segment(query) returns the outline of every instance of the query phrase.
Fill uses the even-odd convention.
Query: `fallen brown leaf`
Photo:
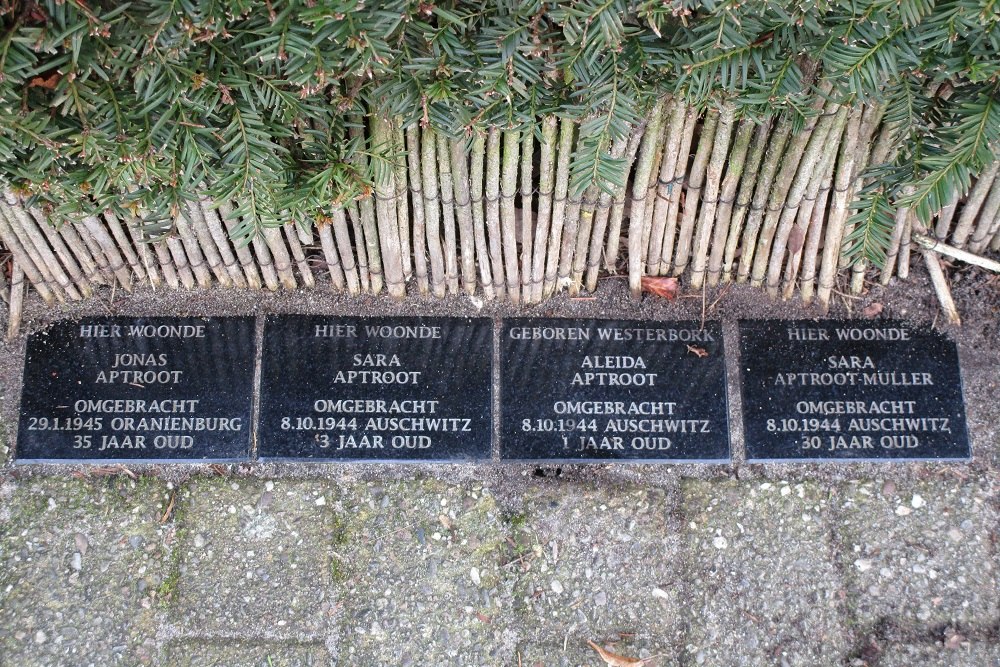
[[[641,278],[641,289],[669,300],[674,300],[677,296],[679,289],[679,282],[677,278],[673,277],[663,277],[645,276]]]
[[[46,77],[35,77],[29,80],[28,86],[29,88],[36,87],[44,88],[49,90],[53,90],[60,80],[62,75],[56,72]]]
[[[876,317],[882,313],[884,306],[881,302],[873,302],[867,306],[863,309],[862,313],[865,317],[872,318]]]
[[[611,652],[604,649],[595,643],[588,640],[588,644],[592,649],[596,651],[601,658],[610,667],[642,667],[646,664],[646,660],[626,657]]]
[[[699,358],[704,358],[710,355],[709,354],[708,351],[701,347],[695,346],[688,344],[686,346],[688,351],[695,355]]]
[[[800,251],[804,244],[805,232],[801,226],[797,225],[792,227],[789,233],[787,241],[787,247],[790,253],[794,254]]]

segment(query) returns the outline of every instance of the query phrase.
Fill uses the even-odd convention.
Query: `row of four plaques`
[[[29,338],[16,453],[18,461],[235,461],[256,457],[269,460],[460,461],[493,457],[493,321],[480,318],[375,318],[312,316],[268,316],[264,321],[258,414],[253,415],[258,323],[252,318],[95,318],[57,323]],[[729,461],[730,455],[726,370],[721,325],[717,322],[651,322],[613,320],[509,319],[500,322],[499,458],[506,460]],[[895,323],[832,321],[740,321],[744,437],[749,460],[840,459],[963,459],[969,456],[955,346],[936,334]]]

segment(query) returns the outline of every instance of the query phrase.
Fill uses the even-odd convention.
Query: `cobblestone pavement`
[[[0,498],[0,665],[346,665],[565,666],[604,664],[586,642],[657,665],[981,665],[999,666],[998,482],[941,476],[919,482],[681,479],[671,489],[542,478],[526,483],[501,506],[491,485],[470,479],[452,483],[421,475],[389,481],[266,479],[200,475],[181,484],[106,471],[81,479],[42,475],[4,481]]]

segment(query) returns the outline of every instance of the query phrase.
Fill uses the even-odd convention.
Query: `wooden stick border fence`
[[[866,265],[846,266],[843,241],[850,232],[850,205],[861,188],[864,169],[892,158],[892,126],[882,121],[881,108],[843,108],[818,96],[815,113],[798,132],[786,116],[758,123],[737,117],[726,106],[702,114],[679,99],[664,99],[632,133],[611,145],[609,155],[627,164],[628,183],[605,192],[593,186],[578,194],[570,188],[573,155],[583,138],[576,123],[555,117],[541,119],[536,132],[496,129],[469,142],[450,140],[426,128],[401,128],[382,119],[371,119],[367,130],[375,143],[392,145],[400,160],[369,197],[334,211],[328,223],[308,231],[302,225],[268,230],[244,246],[229,237],[236,202],[192,201],[180,214],[169,237],[144,240],[137,220],[107,213],[53,228],[41,210],[28,208],[8,190],[0,198],[0,295],[10,314],[10,332],[17,332],[23,279],[48,303],[82,300],[103,284],[131,291],[136,284],[183,289],[214,286],[278,290],[321,285],[348,294],[474,294],[532,305],[561,291],[595,290],[599,272],[627,273],[632,292],[638,296],[642,276],[678,275],[694,289],[735,281],[760,286],[773,298],[799,298],[828,310],[838,280],[854,295],[863,291]],[[882,283],[909,275],[912,241],[926,263],[948,317],[957,320],[934,242],[961,260],[1000,250],[1000,164],[994,164],[977,179],[967,196],[951,201],[926,228],[911,211],[899,208],[886,264],[875,278]],[[351,131],[366,132],[360,122]]]

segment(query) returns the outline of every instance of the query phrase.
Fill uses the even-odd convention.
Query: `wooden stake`
[[[821,308],[825,313],[829,308],[829,303],[842,251],[844,226],[848,215],[848,207],[854,174],[854,163],[861,120],[861,114],[852,109],[845,132],[845,138],[841,145],[834,185],[833,201],[827,224],[819,275],[817,297]]]
[[[489,243],[489,256],[492,276],[496,283],[497,291],[502,297],[505,293],[506,281],[504,265],[500,216],[501,140],[500,131],[494,127],[488,131],[486,149],[485,200],[486,224],[487,235]]]
[[[659,260],[651,263],[647,261],[650,251],[656,201],[659,181],[658,177],[661,163],[664,158],[665,148],[667,141],[667,115],[665,110],[660,112],[662,116],[658,130],[658,134],[653,151],[653,161],[650,168],[649,179],[647,184],[646,199],[647,204],[644,209],[644,217],[640,227],[643,234],[641,241],[641,249],[644,266],[644,275],[656,275],[659,268]],[[666,100],[664,100],[664,109],[666,106]]]
[[[560,246],[560,259],[557,271],[556,292],[571,287],[571,275],[573,261],[580,231],[581,215],[583,208],[583,199],[588,195],[585,193],[576,193],[570,192],[566,209],[562,240]],[[591,197],[596,199],[596,194]]]
[[[910,250],[912,230],[914,224],[915,214],[906,217],[899,249],[897,276],[902,280],[907,280],[909,272],[909,266]],[[861,290],[860,285],[856,294],[860,294]]]
[[[130,266],[132,271],[140,281],[145,281],[147,276],[144,264],[140,260],[138,254],[132,246],[130,238],[124,230],[117,216],[110,210],[105,210],[103,217],[103,221],[109,230],[116,244]],[[99,216],[98,220],[102,220]]]
[[[986,249],[997,226],[1000,222],[1000,178],[996,178],[994,182],[989,195],[983,205],[979,217],[978,223],[969,243],[969,248],[975,253],[981,253]]]
[[[892,236],[890,246],[886,254],[886,259],[881,271],[881,277],[880,281],[882,285],[888,285],[894,273],[896,267],[896,263],[901,243],[904,228],[911,213],[909,208],[901,206],[896,209],[894,221],[894,227]],[[904,188],[904,196],[909,196],[912,192],[912,187]]]
[[[950,239],[952,245],[958,248],[964,248],[973,229],[974,224],[993,186],[997,176],[1000,171],[1000,160],[992,164],[981,174],[964,202],[961,214]]]
[[[555,147],[558,122],[555,116],[546,116],[542,123],[540,152],[538,215],[533,246],[533,257],[529,292],[531,296],[525,302],[530,303],[540,302],[542,298],[547,244],[552,213],[552,198],[554,191],[555,157]]]
[[[832,187],[834,164],[831,164],[822,181],[809,224],[806,236],[801,267],[801,279],[800,292],[803,302],[807,304],[811,303],[814,296],[815,281],[820,245],[824,235],[823,224],[827,216],[827,204]],[[791,298],[795,283],[788,283],[785,290],[785,298]],[[835,159],[831,159],[831,163],[835,163]]]
[[[301,240],[296,230],[297,226],[293,223],[282,225],[282,231],[286,239],[293,259],[305,286],[310,288],[315,287],[315,279],[304,253],[301,244]]]
[[[152,243],[152,247],[167,285],[173,289],[178,289],[181,285],[177,271],[172,261],[171,254],[164,239]]]
[[[209,268],[219,284],[226,288],[231,288],[234,284],[222,255],[211,233],[200,201],[197,199],[187,203],[187,219],[190,223],[192,230]]]
[[[194,274],[190,270],[187,257],[185,253],[183,245],[179,239],[169,235],[165,240],[168,249],[181,283],[185,288],[189,290],[194,288],[195,282]]]
[[[345,281],[345,277],[335,245],[331,224],[317,225],[320,241],[328,271],[333,285],[339,291],[343,291],[346,285]]]
[[[948,256],[963,262],[995,272],[1000,273],[1000,262],[965,251],[943,243],[935,239],[930,237],[922,231],[917,231],[913,236],[914,242],[924,249]]]
[[[354,294],[360,294],[361,288],[357,266],[350,239],[345,212],[341,206],[332,210],[332,226],[349,293]],[[415,209],[419,204],[415,201]]]
[[[595,212],[601,192],[598,184],[591,184],[585,192],[579,215],[580,219],[576,241],[576,246],[573,251],[571,269],[571,274],[566,277],[570,296],[577,296],[582,286],[582,278],[587,259],[587,250],[592,241],[591,236]]]
[[[754,255],[750,279],[751,285],[758,286],[764,282],[771,251],[772,243],[781,219],[786,216],[786,205],[795,208],[799,201],[789,200],[789,194],[800,196],[807,184],[828,132],[832,118],[828,115],[822,115],[791,138],[782,159],[782,163],[771,190],[763,223],[760,229],[756,246],[752,249],[744,248],[744,252]],[[813,106],[820,105],[818,111],[823,108],[821,96]],[[828,92],[828,85],[820,89],[820,93]],[[831,110],[833,103],[827,104],[827,111]]]
[[[183,211],[175,220],[175,227],[183,244],[191,268],[200,287],[207,288],[212,285],[212,277],[199,244]]]
[[[413,269],[410,228],[408,189],[408,175],[404,133],[398,120],[393,127],[392,145],[395,156],[393,161],[395,173],[395,198],[400,244],[400,251],[404,280],[408,283],[412,276]]]
[[[754,192],[743,233],[741,245],[742,249],[737,269],[737,282],[744,282],[749,279],[757,238],[770,198],[772,185],[778,172],[792,128],[792,120],[786,112],[780,119],[769,141],[761,169],[752,179],[755,183]]]
[[[663,113],[664,100],[659,100],[654,106],[639,155],[634,177],[632,205],[629,218],[628,249],[629,287],[634,300],[641,300],[641,279],[645,272],[644,251],[642,244],[644,233],[642,227],[645,222],[645,208],[647,204],[648,184],[652,170],[654,155]]]
[[[845,106],[842,120],[839,114],[827,140],[827,146],[814,171],[798,209],[795,223],[781,242],[783,246],[787,244],[789,251],[783,281],[782,298],[786,300],[791,298],[799,271],[803,253],[809,250],[809,241],[815,242],[817,250],[819,236],[812,227],[813,223],[821,226],[824,216],[813,216],[818,201],[822,198],[823,206],[827,200],[825,191],[822,197],[820,192],[824,185],[828,189],[832,178],[837,152],[842,138],[847,116],[847,110]],[[776,240],[775,253],[780,258]],[[793,234],[798,239],[797,243],[793,241]]]
[[[56,228],[45,221],[41,211],[30,209],[29,214],[38,222],[38,226],[60,261],[68,273],[70,278],[77,287],[83,298],[92,296],[92,287],[77,262],[72,252]]]
[[[517,226],[515,210],[515,200],[517,193],[517,179],[519,163],[520,133],[516,130],[503,131],[503,148],[500,204],[501,228],[504,262],[504,271],[506,278],[508,298],[515,304],[520,302],[521,285],[520,284],[517,239]]]
[[[108,263],[119,283],[126,292],[132,292],[132,276],[114,241],[105,229],[103,223],[95,217],[88,216],[83,219],[83,225],[94,240],[104,252],[104,256],[108,258]]]
[[[272,227],[263,227],[260,234],[267,246],[274,263],[274,268],[282,284],[286,289],[293,290],[298,286],[292,268],[292,259],[279,229]]]
[[[88,284],[106,284],[100,268],[90,251],[89,247],[82,239],[73,224],[67,222],[62,224],[59,228],[55,230],[71,251],[78,262]]]
[[[949,287],[938,257],[928,250],[924,250],[922,253],[924,257],[926,266],[934,289],[946,318],[950,323],[958,325],[961,321],[957,308],[951,295]]]
[[[661,274],[669,273],[672,265],[676,242],[677,227],[678,217],[681,211],[682,196],[686,196],[686,183],[690,158],[691,148],[700,115],[694,107],[685,107],[685,119],[680,140],[675,158],[676,162],[671,181],[666,184],[667,194],[667,210],[659,261],[657,272]]]
[[[471,203],[474,237],[477,261],[485,298],[491,300],[495,298],[494,279],[489,249],[486,237],[486,224],[484,214],[484,180],[485,138],[482,134],[478,133],[473,136],[472,145],[470,171]],[[503,289],[502,277],[498,277],[499,289]]]
[[[368,276],[371,293],[378,294],[383,289],[383,270],[378,227],[373,199],[370,195],[357,201],[357,209],[360,219],[366,251]],[[366,146],[363,124],[356,116],[348,131],[351,138]],[[358,151],[353,158],[356,165],[361,173],[367,173],[368,160],[364,153]]]
[[[51,304],[57,299],[47,281],[35,265],[34,261],[27,251],[22,242],[14,232],[10,222],[10,218],[5,210],[0,210],[0,240],[13,254],[14,266],[25,275],[46,303]],[[14,322],[14,313],[12,308],[11,319]],[[13,303],[15,296],[12,292],[11,301]],[[15,281],[12,276],[12,288]]]
[[[685,122],[688,115],[688,108],[682,99],[674,97],[667,104],[664,113],[669,112],[669,119],[665,133],[665,144],[658,173],[655,197],[651,206],[653,213],[646,264],[648,273],[658,275],[665,273],[669,270],[669,263],[662,262],[661,258],[664,241],[665,230],[672,191],[681,187],[680,183],[674,181],[675,173],[679,159],[681,140],[685,130]],[[686,167],[686,157],[684,161]]]
[[[521,264],[520,271],[522,286],[522,302],[531,303],[532,288],[533,252],[533,240],[534,230],[532,206],[533,196],[533,163],[534,141],[533,131],[530,127],[524,134],[521,143],[520,151],[521,157],[520,169],[521,221]]]
[[[70,282],[63,274],[61,281],[58,275],[61,271],[48,245],[24,210],[8,191],[4,197],[0,197],[0,215],[6,218],[10,230],[20,243],[15,245],[12,238],[6,245],[16,252],[20,248],[20,260],[32,284],[37,285],[28,266],[33,266],[34,272],[44,284],[49,293],[61,302],[65,302],[66,294],[63,287]],[[15,202],[12,206],[11,199]]]
[[[383,178],[376,178],[374,191],[378,236],[387,290],[391,297],[401,300],[405,295],[405,279],[402,256],[402,250],[397,213],[397,192],[394,168],[384,170]],[[384,152],[383,159],[392,160],[392,149],[394,134],[389,122],[376,113],[371,116],[371,141],[373,149]],[[303,276],[307,283],[312,279]]]
[[[458,242],[456,230],[454,199],[454,186],[450,155],[450,144],[443,135],[437,134],[437,154],[440,179],[442,214],[444,233],[444,254],[446,283],[450,294],[457,294],[459,290],[458,261]]]
[[[201,219],[204,223],[208,232],[210,241],[216,248],[219,254],[225,270],[231,282],[239,288],[253,287],[260,289],[260,280],[256,276],[256,270],[252,273],[256,279],[256,284],[248,282],[249,277],[241,265],[241,259],[234,252],[229,239],[225,232],[217,209],[212,208],[210,200],[202,198],[197,202],[202,214]]]
[[[609,218],[607,237],[604,256],[605,266],[611,274],[617,274],[617,263],[621,238],[621,230],[628,191],[626,185],[616,187]],[[648,119],[631,133],[626,151],[626,173],[631,173],[640,147],[645,136],[648,123]],[[597,281],[597,270],[595,266],[592,279],[588,279],[588,285],[593,283],[595,289]]]
[[[672,263],[674,276],[682,274],[687,268],[698,210],[709,159],[712,154],[720,113],[712,108],[708,113],[704,120],[684,199],[683,212],[673,259],[665,258],[667,262]],[[723,160],[728,149],[730,123],[725,139],[722,158]],[[718,171],[721,176],[721,163]],[[699,276],[699,288],[701,281],[701,276]]]
[[[222,282],[219,276],[223,276],[226,282],[222,284],[227,287],[231,287],[231,282],[224,270],[221,259],[213,244],[209,245],[204,242],[209,240],[207,230],[202,230],[205,235],[204,239],[194,230],[199,226],[194,220],[202,217],[200,208],[196,202],[187,202],[186,211],[182,211],[174,223],[183,243],[194,273],[200,286],[204,288],[212,287],[212,273]]]
[[[423,180],[423,196],[426,231],[426,240],[431,266],[431,288],[434,295],[440,298],[446,294],[446,284],[443,252],[440,238],[441,232],[438,177],[437,173],[436,138],[434,131],[429,128],[423,128],[421,140],[421,155],[422,159],[421,172]]]
[[[459,233],[459,243],[461,250],[462,278],[462,287],[466,294],[471,295],[475,294],[476,288],[475,238],[473,228],[473,221],[468,167],[464,141],[458,140],[451,140],[449,150],[451,159],[452,181],[456,215]]]
[[[598,275],[602,257],[602,251],[605,246],[605,237],[608,226],[613,200],[619,196],[624,200],[625,187],[616,186],[612,192],[602,191],[596,208],[596,212],[590,244],[586,259],[586,276],[584,280],[587,290],[592,292],[596,290]],[[632,144],[631,138],[642,134],[644,125],[634,129],[629,134],[614,141],[611,151],[613,159],[622,159]],[[626,175],[630,170],[631,161],[624,166]],[[636,149],[639,142],[635,141]],[[574,282],[579,279],[574,276]],[[635,152],[630,155],[634,158]]]
[[[151,246],[152,245],[143,235],[137,220],[134,216],[127,216],[124,222],[124,226],[134,246],[140,261],[144,268],[152,289],[157,289],[163,282],[158,269],[159,263],[155,259]]]
[[[716,286],[722,278],[724,254],[730,238],[738,236],[738,230],[730,230],[737,189],[747,161],[747,156],[754,133],[755,121],[748,116],[741,120],[733,142],[733,148],[728,160],[725,179],[721,188],[715,223],[715,232],[712,240],[708,266],[707,284],[711,287]]]
[[[760,253],[757,259],[765,266],[760,271],[766,271],[764,278],[768,294],[773,298],[778,295],[780,277],[788,239],[798,216],[800,206],[806,204],[805,220],[811,215],[812,203],[803,201],[811,182],[818,185],[827,167],[826,157],[836,153],[847,118],[848,107],[840,107],[835,116],[825,116],[820,119],[801,160],[799,170],[794,179],[782,206],[772,238],[771,247],[767,258],[768,250]]]
[[[724,103],[719,113],[711,155],[707,162],[705,174],[705,191],[699,221],[695,231],[692,251],[695,256],[692,263],[691,286],[695,289],[700,289],[703,283],[708,257],[720,194],[722,175],[728,154],[734,121],[735,111],[732,105]],[[682,268],[680,251],[674,272],[681,273]],[[720,224],[724,231],[725,226]],[[721,251],[718,258],[721,260]]]
[[[257,259],[257,264],[260,268],[265,284],[270,291],[277,291],[280,286],[277,273],[267,244],[260,234],[252,238],[251,243],[255,255]]]
[[[239,242],[234,244],[234,249],[248,286],[258,290],[263,286],[260,273],[264,273],[263,267],[258,273],[258,265],[251,250],[252,241],[250,242]],[[218,214],[212,217],[227,230],[224,238],[229,238],[236,223],[231,207],[228,202],[220,202],[218,208]],[[270,290],[277,290],[277,276],[272,274],[271,279],[263,279]]]
[[[363,291],[372,292],[372,287],[371,276],[369,271],[368,264],[367,245],[359,211],[356,202],[349,202],[346,207],[347,216],[350,220],[354,241],[354,247],[357,254],[357,262],[361,286]]]
[[[419,294],[427,295],[430,291],[428,276],[426,248],[426,227],[422,181],[420,137],[420,130],[414,125],[406,130],[407,154],[407,161],[410,178],[409,182],[413,208],[413,256]]]
[[[948,203],[938,214],[935,229],[935,235],[940,240],[945,240],[948,236],[949,230],[960,199],[956,191],[952,196]]]
[[[570,163],[573,147],[574,125],[572,121],[564,118],[560,122],[560,131],[551,225],[547,242],[547,251],[542,294],[542,298],[547,298],[555,292],[557,280],[559,254],[561,249],[562,231],[565,221],[569,186]]]
[[[76,235],[87,249],[97,268],[97,272],[91,280],[96,283],[110,286],[114,284],[116,279],[105,256],[103,251],[93,238],[81,221],[65,222],[64,227],[72,225]]]

